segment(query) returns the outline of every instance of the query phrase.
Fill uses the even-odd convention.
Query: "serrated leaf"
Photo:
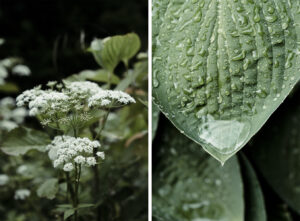
[[[48,135],[44,132],[33,129],[23,127],[19,127],[11,131],[5,136],[1,145],[1,150],[5,153],[9,155],[16,156],[23,155],[29,151],[30,150],[46,151],[46,145],[48,145],[51,141]]]
[[[54,199],[58,191],[58,179],[56,178],[50,178],[41,184],[37,190],[37,194],[39,197],[43,197],[47,198],[51,200]]]
[[[300,78],[299,50],[300,28],[297,24],[300,19],[300,14],[298,13],[299,1],[285,1],[281,0],[267,1],[204,0],[206,1],[155,0],[153,14],[153,95],[162,112],[171,120],[173,124],[187,136],[202,146],[207,152],[220,161],[224,162],[242,148],[261,127],[287,96]]]
[[[242,155],[241,160],[241,166],[243,173],[244,188],[245,202],[246,211],[245,212],[245,221],[267,221],[267,219],[265,207],[263,194],[258,180],[254,170],[245,155]]]
[[[108,37],[104,39],[96,39],[91,43],[91,47],[90,49],[99,65],[100,65],[104,68],[112,73],[120,61],[124,62],[127,67],[128,63],[128,60],[136,54],[140,48],[141,43],[139,37],[134,33],[130,33],[125,35],[119,35],[111,37]]]
[[[249,151],[253,161],[266,180],[279,196],[300,215],[300,172],[299,174],[300,166],[300,142],[299,138],[300,132],[300,116],[299,93],[296,93],[294,97],[286,102],[271,119],[262,130],[255,138],[251,144]]]
[[[223,167],[216,161],[203,151],[199,149],[198,145],[181,134],[172,127],[164,127],[162,134],[163,141],[159,142],[159,158],[161,159],[154,171],[153,178],[153,215],[159,220],[171,220],[171,218],[182,221],[200,220],[244,221],[244,213],[243,190],[241,176],[238,162],[235,156]]]

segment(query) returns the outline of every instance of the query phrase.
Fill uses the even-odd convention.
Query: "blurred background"
[[[0,0],[0,37],[6,39],[5,44],[1,47],[0,54],[0,58],[11,56],[23,58],[24,64],[30,67],[32,74],[31,79],[22,79],[22,88],[30,88],[38,84],[45,83],[49,80],[53,80],[61,78],[80,71],[84,69],[96,69],[98,66],[90,53],[84,53],[82,49],[84,45],[89,46],[89,43],[94,37],[101,38],[118,34],[125,34],[131,32],[136,32],[140,37],[142,41],[142,51],[146,51],[147,47],[148,25],[148,0],[78,0],[74,1],[68,0],[61,1],[57,0]]]

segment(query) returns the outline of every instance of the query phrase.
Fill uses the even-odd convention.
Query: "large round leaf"
[[[177,128],[190,138],[201,145],[208,152],[220,161],[224,162],[242,148],[261,127],[283,101],[300,78],[299,66],[300,18],[300,2],[287,0],[201,0],[153,0],[153,89],[154,101]]]
[[[153,214],[154,220],[161,221],[172,221],[177,220],[184,221],[199,220],[228,221],[244,221],[244,212],[243,189],[241,176],[238,162],[235,156],[223,167],[216,161],[203,151],[199,151],[198,145],[181,134],[173,127],[165,127],[160,136],[164,139],[158,144],[160,162],[154,170],[153,179]]]

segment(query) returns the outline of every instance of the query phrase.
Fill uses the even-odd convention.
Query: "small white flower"
[[[17,200],[23,200],[30,196],[31,193],[30,190],[26,189],[19,189],[15,191],[14,199]]]
[[[96,94],[89,98],[88,102],[88,106],[91,107],[100,106],[106,106],[110,104],[114,104],[110,106],[112,106],[125,105],[131,103],[135,103],[135,100],[130,95],[126,93],[121,91],[105,90],[101,90]]]
[[[95,157],[88,157],[86,160],[86,164],[89,166],[93,166],[97,164]]]
[[[105,159],[105,153],[103,152],[98,152],[95,154],[103,160]]]
[[[17,168],[17,173],[22,175],[27,171],[28,167],[26,165],[22,165]]]
[[[111,101],[107,99],[103,99],[101,102],[101,106],[106,106],[110,104],[111,102]]]
[[[80,164],[84,164],[86,160],[85,161],[85,157],[81,156],[76,156],[78,157],[75,157],[74,161],[76,162],[74,163]]]
[[[64,165],[63,170],[67,172],[69,172],[73,170],[74,168],[73,164],[72,163],[68,163]]]
[[[5,174],[0,174],[0,186],[6,185],[8,183],[9,179],[9,177]]]

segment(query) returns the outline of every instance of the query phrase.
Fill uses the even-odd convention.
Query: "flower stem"
[[[75,197],[73,207],[75,210],[74,217],[74,221],[78,221],[78,211],[79,199],[78,195],[79,185],[81,173],[81,165],[79,164],[75,164]]]

